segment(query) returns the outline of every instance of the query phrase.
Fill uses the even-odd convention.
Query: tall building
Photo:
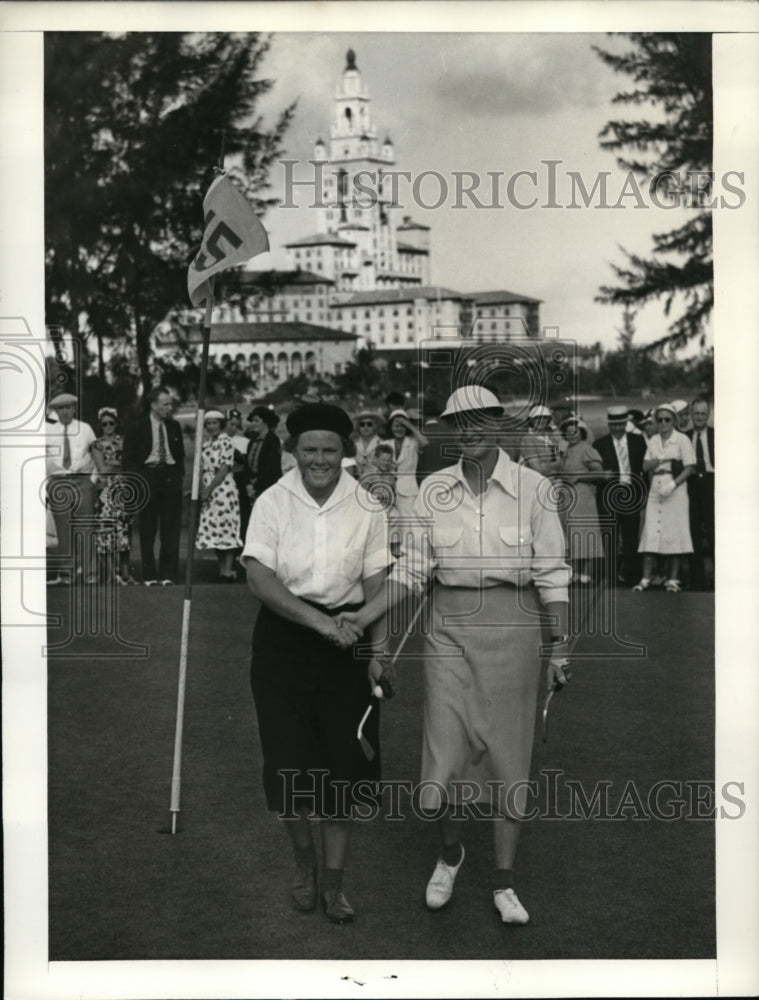
[[[540,336],[539,299],[505,290],[462,292],[435,285],[431,279],[431,229],[401,211],[393,199],[394,189],[389,173],[396,165],[395,148],[387,132],[380,143],[368,91],[352,50],[348,50],[344,69],[335,89],[328,145],[319,137],[314,144],[315,175],[323,185],[317,205],[317,230],[285,244],[290,269],[263,271],[248,267],[219,276],[218,330],[214,331],[212,350],[218,362],[233,356],[238,364],[250,364],[249,372],[263,392],[298,370],[328,376],[340,371],[355,349],[371,343],[379,358],[401,362],[414,359],[419,345],[439,335],[502,342],[519,338]],[[156,353],[170,353],[202,321],[202,311],[184,310],[168,316],[157,333]],[[336,339],[328,351],[313,348],[324,341],[331,329]],[[304,364],[303,343],[308,343],[309,365]],[[231,337],[221,337],[225,323]]]
[[[387,173],[396,163],[393,143],[388,135],[379,145],[368,91],[356,63],[355,52],[348,50],[344,69],[334,97],[329,149],[320,137],[314,146],[314,160],[323,167],[316,169],[324,184],[318,204],[318,232],[286,244],[292,266],[324,273],[335,280],[337,293],[347,293],[429,283],[429,227],[413,222],[409,216],[398,219],[398,207],[393,204],[393,188]]]

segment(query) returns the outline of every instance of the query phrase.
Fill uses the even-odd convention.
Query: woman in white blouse
[[[351,829],[352,792],[358,782],[379,780],[379,710],[371,713],[363,731],[377,755],[368,762],[355,735],[374,688],[365,661],[354,657],[355,627],[339,624],[337,614],[358,609],[380,589],[390,562],[384,511],[341,465],[353,423],[341,408],[323,403],[304,405],[289,415],[286,427],[295,440],[294,455],[298,465],[256,499],[242,555],[250,588],[262,605],[254,630],[251,677],[264,759],[264,785],[268,808],[279,814],[294,848],[296,868],[290,891],[295,906],[302,911],[313,911],[317,902],[317,863],[310,816],[320,817],[322,850],[321,900],[328,919],[339,924],[354,919],[354,913],[341,888]],[[371,660],[370,669],[381,672],[381,666]]]
[[[391,437],[385,442],[393,447],[393,454],[396,476],[396,508],[400,517],[412,516],[414,501],[419,491],[416,474],[420,450],[428,445],[428,440],[411,422],[405,410],[398,409],[391,412],[388,419]]]
[[[680,592],[679,574],[680,556],[693,551],[689,522],[689,499],[685,482],[695,470],[696,460],[693,446],[687,436],[676,429],[677,415],[675,408],[669,404],[661,404],[655,411],[657,431],[649,440],[643,463],[643,471],[651,474],[651,482],[638,552],[643,553],[643,577],[633,590],[644,591],[650,589],[656,556],[660,555],[666,558],[665,590],[674,593]]]
[[[526,790],[533,740],[544,622],[551,651],[546,674],[549,687],[566,683],[569,567],[564,559],[564,534],[551,497],[550,481],[531,469],[513,462],[497,443],[503,409],[494,393],[476,385],[454,391],[440,419],[456,430],[462,455],[458,463],[425,478],[413,509],[418,522],[411,545],[391,570],[388,586],[356,613],[344,616],[344,620],[362,630],[391,607],[423,589],[431,576],[434,581],[430,596],[431,622],[423,636],[424,716],[420,805],[438,815],[442,851],[425,893],[428,908],[438,910],[448,902],[465,854],[450,807],[468,800],[493,820],[495,864],[492,899],[504,923],[524,923],[529,919],[513,888],[513,870],[521,820],[526,814]],[[380,664],[388,654],[378,652]]]

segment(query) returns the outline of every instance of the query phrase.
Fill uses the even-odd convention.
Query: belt
[[[312,607],[331,617],[333,617],[344,612],[354,612],[360,610],[363,606],[363,602],[359,603],[349,603],[333,608],[329,608],[318,603],[301,597],[300,600]]]
[[[154,463],[148,464],[147,462],[144,466],[145,469],[159,469],[168,468],[172,469],[176,468],[176,464],[170,464],[166,462],[160,463]]]

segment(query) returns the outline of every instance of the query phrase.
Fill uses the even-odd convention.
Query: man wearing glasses
[[[643,472],[643,461],[646,450],[646,439],[641,435],[626,432],[628,408],[619,404],[607,408],[607,425],[610,432],[594,441],[594,446],[602,458],[604,469],[613,474],[599,489],[597,496],[600,516],[614,527],[606,557],[610,581],[631,585],[640,579],[640,557],[638,553],[640,514],[646,494]]]

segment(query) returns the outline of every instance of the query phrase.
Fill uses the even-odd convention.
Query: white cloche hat
[[[500,415],[504,413],[504,408],[495,394],[491,391],[479,385],[469,385],[456,389],[448,399],[445,409],[441,415],[441,419],[453,417],[464,412],[494,410]]]

